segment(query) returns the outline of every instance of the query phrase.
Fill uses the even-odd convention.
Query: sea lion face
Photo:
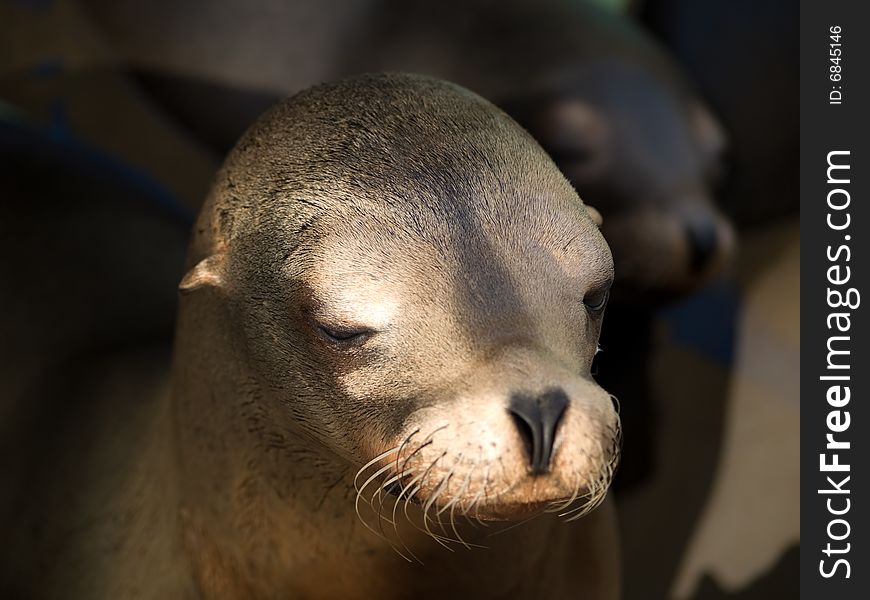
[[[220,282],[231,305],[244,359],[260,388],[258,412],[267,414],[276,429],[305,433],[358,469],[357,484],[365,496],[384,486],[404,501],[418,503],[428,511],[444,511],[487,519],[517,519],[549,506],[581,515],[602,501],[614,469],[618,449],[619,421],[610,396],[595,383],[589,372],[613,275],[610,251],[575,192],[533,140],[497,109],[471,94],[432,80],[392,78],[364,80],[370,103],[367,117],[334,125],[323,107],[338,106],[333,87],[283,118],[276,112],[242,142],[225,174],[237,199],[250,184],[265,204],[241,197],[240,204],[254,212],[244,222],[215,208],[213,216],[236,224],[237,231],[227,248]],[[234,164],[251,166],[245,146],[262,145],[255,157],[275,150],[266,133],[293,118],[294,127],[317,121],[316,148],[290,154],[243,186],[234,177]],[[297,186],[299,164],[310,179]],[[278,151],[292,147],[283,136]]]
[[[725,136],[714,117],[700,102],[666,86],[651,73],[614,61],[588,68],[569,78],[563,77],[561,86],[519,102],[507,103],[508,109],[539,141],[586,200],[604,216],[602,230],[613,251],[617,269],[620,301],[665,299],[697,289],[725,268],[732,252],[734,235],[730,225],[714,206],[712,198],[722,176]]]
[[[384,458],[360,474],[359,486],[382,468],[386,485],[401,497],[436,510],[448,508],[482,518],[517,518],[539,508],[584,499],[587,510],[602,499],[615,462],[618,426],[610,397],[591,378],[590,371],[612,275],[609,254],[592,221],[578,208],[547,207],[547,201],[537,205],[528,228],[514,228],[509,215],[487,232],[485,208],[455,215],[456,232],[446,238],[421,236],[403,220],[366,215],[337,222],[315,252],[311,270],[304,274],[309,309],[306,335],[322,357],[323,378],[334,382],[342,403],[360,408],[360,420],[347,426],[345,433],[367,456]]]

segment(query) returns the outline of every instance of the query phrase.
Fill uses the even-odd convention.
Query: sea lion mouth
[[[506,491],[485,500],[486,494],[480,489],[471,497],[461,495],[461,490],[452,494],[447,492],[448,487],[442,483],[422,494],[419,477],[409,474],[398,480],[389,476],[373,486],[367,482],[358,485],[356,512],[367,529],[383,534],[385,523],[395,529],[402,520],[419,530],[443,542],[451,538],[455,541],[463,542],[457,528],[462,528],[462,523],[491,523],[520,524],[543,515],[550,514],[567,522],[579,519],[596,509],[605,499],[613,473],[613,466],[608,466],[597,479],[586,485],[577,485],[571,494],[548,497],[544,495],[530,496],[522,490],[530,484],[526,481],[518,481]],[[431,529],[447,527],[455,532],[453,536],[433,534]]]
[[[584,486],[577,489],[573,494],[551,499],[531,499],[524,501],[499,501],[489,504],[479,504],[473,514],[466,514],[459,506],[462,516],[474,518],[476,520],[497,522],[522,520],[542,513],[556,513],[560,516],[569,516],[571,521],[592,511],[603,499],[610,482],[600,482],[597,486]],[[423,498],[418,494],[411,494],[408,487],[397,480],[384,484],[379,490],[397,501],[405,501],[414,506],[425,506],[429,499]],[[447,499],[446,503],[433,502],[435,509],[448,508],[453,499]],[[408,480],[412,477],[408,475],[404,480]],[[580,509],[584,509],[581,514]]]
[[[469,451],[445,449],[445,445],[456,439],[450,435],[437,436],[448,427],[444,424],[425,436],[416,430],[395,447],[384,451],[359,469],[355,479],[356,495],[355,507],[358,517],[368,529],[382,537],[389,537],[391,532],[409,528],[418,530],[444,546],[452,541],[467,545],[462,537],[467,525],[494,523],[519,524],[548,513],[565,521],[572,521],[587,515],[604,501],[619,458],[619,420],[610,434],[610,445],[597,445],[598,453],[574,448],[572,456],[562,447],[551,472],[540,474],[524,468],[515,468],[508,451],[490,456],[471,456]]]
[[[397,499],[404,494],[405,490],[402,484],[398,481],[394,481],[387,484],[383,487],[384,492],[393,497]],[[416,504],[420,502],[415,497],[410,500]]]
[[[487,548],[490,544],[489,538],[547,514],[566,522],[578,520],[597,508],[604,500],[612,477],[615,461],[608,464],[599,478],[590,484],[576,487],[571,494],[550,498],[540,497],[496,496],[491,501],[481,502],[484,495],[480,489],[470,500],[456,494],[447,494],[443,478],[436,487],[421,495],[420,475],[389,476],[390,465],[377,467],[381,462],[375,461],[360,469],[357,478],[356,514],[367,530],[387,542],[397,554],[410,562],[422,562],[415,552],[418,546],[417,538],[428,538],[440,545],[452,550],[454,544],[469,548]],[[376,473],[362,481],[363,475],[373,468]],[[511,487],[522,488],[526,482],[520,481]]]
[[[603,483],[591,490],[588,486],[578,489],[578,493],[570,496],[549,500],[542,500],[523,502],[503,502],[492,505],[474,515],[475,519],[488,522],[521,522],[539,515],[548,514],[554,514],[568,521],[576,520],[591,512],[603,502],[606,496],[608,484]]]

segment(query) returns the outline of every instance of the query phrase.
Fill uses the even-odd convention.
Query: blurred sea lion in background
[[[720,272],[728,260],[733,243],[731,228],[712,203],[712,190],[720,173],[725,140],[721,129],[664,52],[636,26],[585,1],[457,0],[372,0],[281,2],[275,0],[163,1],[144,3],[127,0],[82,0],[84,4],[155,99],[186,126],[225,150],[262,109],[275,99],[321,81],[361,72],[390,70],[423,73],[462,84],[503,107],[538,139],[590,205],[604,215],[603,231],[614,252],[617,275],[614,301],[644,306],[692,291]]]

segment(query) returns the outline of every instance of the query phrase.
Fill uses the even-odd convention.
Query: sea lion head
[[[718,276],[727,265],[733,252],[734,234],[731,225],[715,206],[714,196],[723,178],[726,137],[716,118],[680,79],[678,74],[645,67],[623,59],[597,59],[579,68],[565,69],[528,95],[502,103],[506,110],[534,135],[588,202],[603,214],[602,232],[612,248],[618,274],[617,284],[619,303],[663,301],[691,292]]]
[[[533,138],[496,107],[458,86],[428,78],[398,74],[364,76],[313,88],[275,106],[248,131],[228,158],[197,225],[182,291],[191,295],[210,287],[227,307],[226,328],[237,363],[251,376],[246,402],[255,403],[263,438],[293,432],[328,450],[358,473],[357,484],[366,495],[381,485],[432,512],[448,510],[485,519],[519,519],[549,507],[580,515],[604,497],[618,453],[619,420],[611,398],[589,374],[613,275],[611,252],[576,192]]]

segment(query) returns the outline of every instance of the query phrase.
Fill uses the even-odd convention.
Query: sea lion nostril
[[[568,398],[563,390],[554,388],[548,390],[536,397],[523,394],[514,394],[508,409],[513,418],[525,446],[532,474],[537,475],[548,472],[554,448],[556,432],[568,405]]]
[[[709,263],[711,259],[716,253],[719,243],[719,237],[717,227],[714,221],[705,219],[688,223],[686,230],[689,246],[689,263],[691,271],[696,272],[702,271]]]
[[[512,406],[509,411],[513,419],[525,448],[526,454],[534,468],[535,457],[540,445],[540,440],[539,429],[527,415],[525,411],[516,409]]]

